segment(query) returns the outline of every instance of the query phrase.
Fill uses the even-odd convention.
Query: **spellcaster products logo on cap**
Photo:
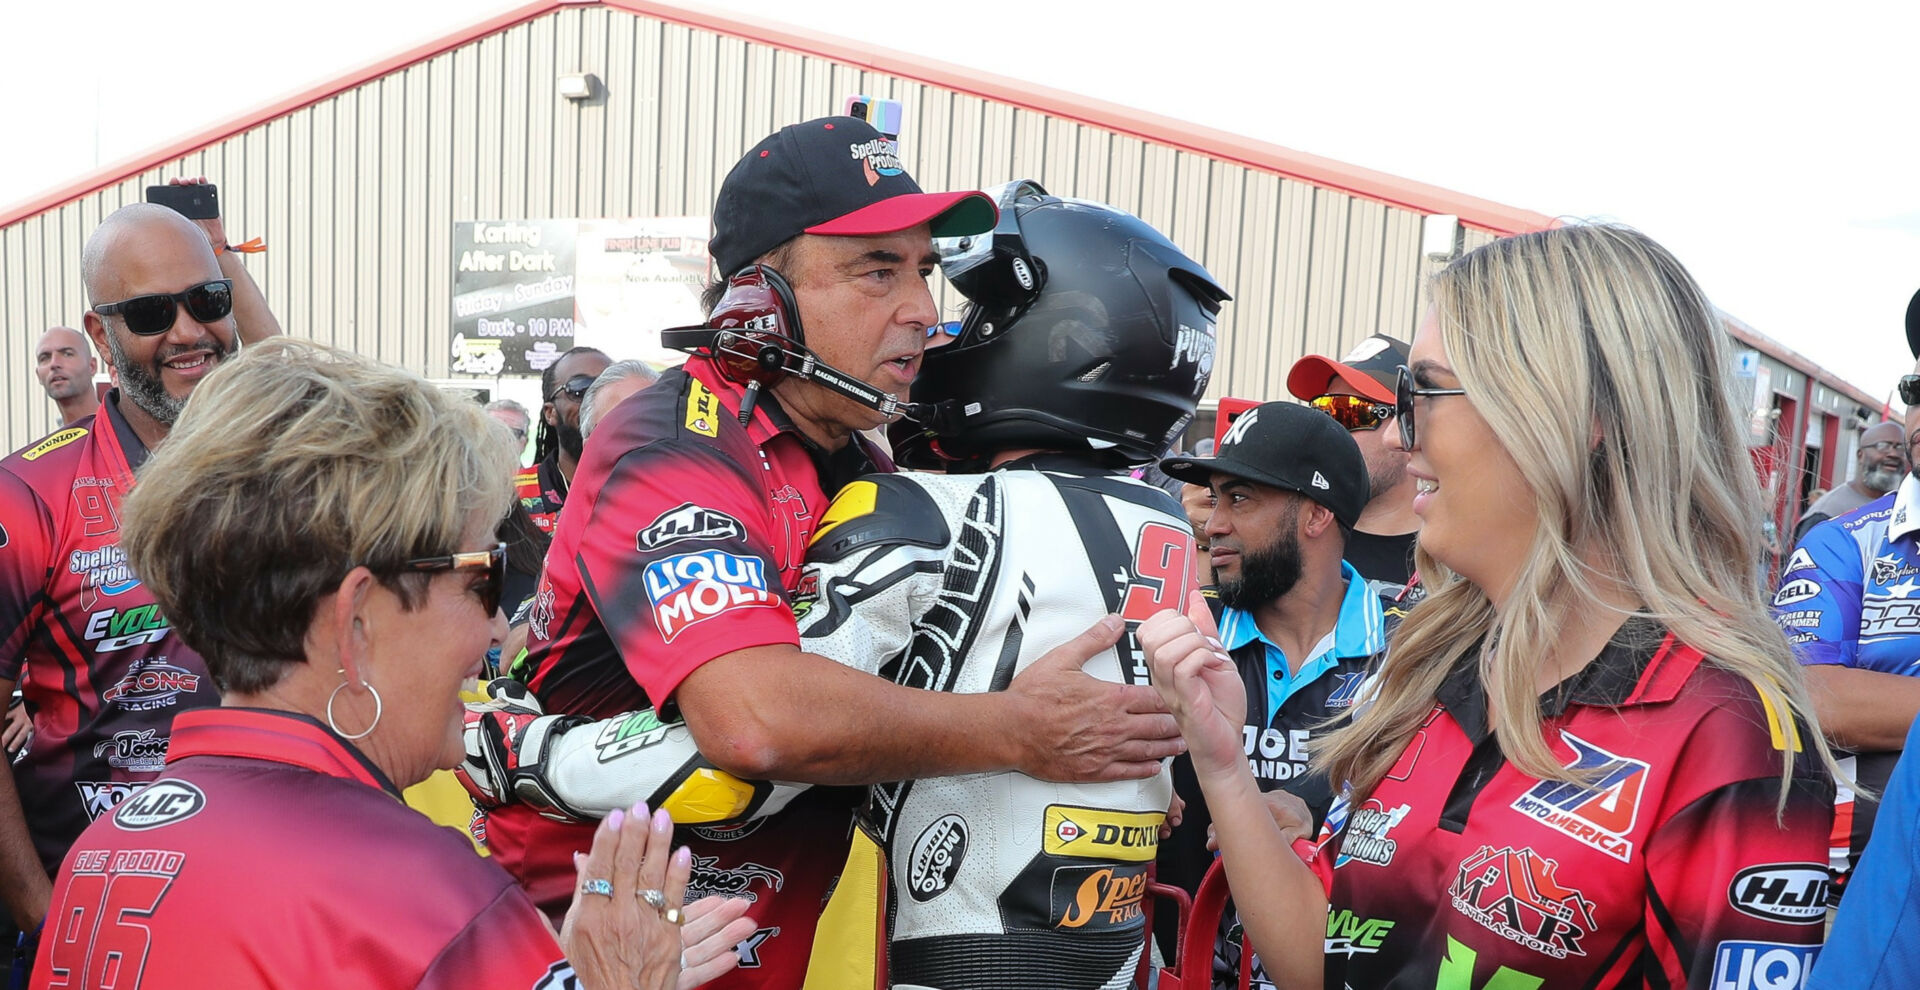
[[[878,183],[880,176],[894,176],[902,174],[903,170],[898,157],[897,143],[883,138],[876,139],[850,145],[851,158],[862,161],[866,179],[870,186]]]

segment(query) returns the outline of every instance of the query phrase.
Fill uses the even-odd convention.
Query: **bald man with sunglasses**
[[[93,232],[82,252],[83,277],[90,305],[84,325],[98,352],[107,356],[119,382],[95,415],[76,421],[0,461],[0,697],[25,676],[24,694],[34,717],[35,746],[0,779],[0,888],[13,923],[32,934],[48,908],[49,878],[77,835],[93,819],[149,782],[163,766],[173,714],[220,701],[202,660],[177,637],[138,578],[129,571],[119,545],[119,507],[150,450],[163,441],[198,383],[242,344],[279,332],[263,298],[236,258],[215,256],[225,239],[217,220],[194,222],[163,206],[137,202],[113,213]]]
[[[1349,535],[1345,556],[1379,596],[1390,623],[1399,619],[1422,595],[1413,573],[1413,552],[1421,520],[1411,511],[1415,484],[1406,471],[1408,454],[1388,444],[1389,421],[1394,415],[1396,374],[1407,359],[1409,345],[1395,338],[1378,334],[1369,336],[1340,360],[1313,354],[1302,358],[1291,367],[1287,382],[1291,394],[1332,417],[1353,437],[1366,462],[1372,496]]]

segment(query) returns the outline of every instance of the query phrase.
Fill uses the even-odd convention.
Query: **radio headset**
[[[824,363],[805,345],[798,307],[790,285],[776,269],[755,263],[731,277],[723,295],[704,325],[661,330],[661,345],[680,351],[708,350],[724,379],[746,386],[738,417],[743,426],[749,422],[760,392],[789,376],[816,384],[889,417],[902,417],[923,423],[935,411],[926,404],[906,403]]]

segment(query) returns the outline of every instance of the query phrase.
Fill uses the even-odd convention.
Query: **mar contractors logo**
[[[894,176],[902,174],[903,169],[899,160],[897,143],[883,138],[878,138],[868,141],[849,145],[852,159],[862,161],[866,180],[870,186],[877,184],[881,176]]]
[[[1145,866],[1117,867],[1068,867],[1055,870],[1052,881],[1050,905],[1055,928],[1094,931],[1123,929],[1139,923],[1143,917],[1142,907],[1148,880]]]
[[[1334,865],[1336,869],[1353,860],[1377,866],[1390,865],[1397,850],[1397,841],[1388,836],[1392,829],[1403,821],[1410,810],[1410,805],[1401,805],[1388,811],[1378,800],[1369,799],[1363,806],[1352,811]]]
[[[720,541],[730,539],[745,539],[744,525],[731,515],[687,502],[660,515],[637,535],[637,550],[650,551],[681,541]]]
[[[756,884],[764,886],[771,892],[778,892],[784,885],[784,875],[779,871],[756,863],[746,862],[736,867],[722,868],[718,866],[718,856],[695,856],[692,860],[685,899],[690,902],[700,897],[716,895],[740,898],[752,902],[757,902],[759,894],[754,888]]]
[[[116,826],[124,830],[144,831],[180,822],[192,817],[205,808],[207,801],[205,794],[196,786],[185,780],[169,779],[154,782],[121,802],[114,812],[112,820]]]
[[[947,814],[930,824],[915,841],[911,851],[908,891],[913,900],[926,902],[949,889],[966,854],[968,843],[968,828],[964,819],[955,814]]]
[[[87,435],[88,431],[84,428],[76,427],[55,432],[30,447],[21,454],[22,460],[30,462]]]
[[[177,703],[180,696],[193,694],[199,689],[201,678],[198,674],[167,662],[165,657],[136,659],[127,674],[102,693],[101,699],[127,711],[147,711],[171,706]]]
[[[1044,811],[1043,852],[1055,856],[1136,862],[1152,861],[1156,856],[1159,828],[1165,817],[1161,812],[1124,812],[1050,804]]]
[[[129,609],[97,611],[90,614],[85,630],[85,639],[95,643],[95,653],[108,653],[138,645],[158,642],[165,637],[171,626],[166,618],[159,614],[157,605],[149,603]]]
[[[643,582],[653,609],[654,620],[664,642],[670,643],[687,627],[725,612],[743,609],[784,607],[781,598],[769,590],[763,560],[714,550],[673,556],[648,563],[643,572]]]
[[[1830,875],[1825,865],[1811,863],[1784,863],[1754,866],[1739,871],[1728,887],[1729,904],[1742,913],[1765,920],[1804,925],[1824,923],[1827,912]]]
[[[1718,990],[1798,990],[1806,985],[1808,976],[1820,951],[1819,946],[1757,941],[1722,941],[1716,946],[1714,974],[1710,985]]]
[[[148,786],[150,782],[110,781],[79,781],[74,784],[79,792],[83,807],[90,821],[106,814],[125,799]]]
[[[1592,902],[1579,890],[1562,884],[1555,876],[1558,864],[1529,848],[1495,847],[1488,845],[1462,861],[1450,891],[1452,906],[1470,919],[1509,940],[1556,959],[1586,955],[1579,943],[1596,929]]]
[[[1511,808],[1622,862],[1628,862],[1634,845],[1627,837],[1632,832],[1649,767],[1647,763],[1610,753],[1563,730],[1560,735],[1576,754],[1567,769],[1592,777],[1590,782],[1540,781],[1514,801]]]
[[[156,729],[117,731],[111,739],[99,741],[92,752],[96,758],[105,757],[109,765],[115,768],[141,772],[160,772],[164,767],[169,740],[167,736],[159,736]]]

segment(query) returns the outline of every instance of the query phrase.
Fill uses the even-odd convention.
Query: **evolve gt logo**
[[[640,710],[606,723],[598,734],[594,743],[598,762],[604,764],[641,749],[650,747],[666,739],[670,729],[682,723],[662,723],[654,710]]]
[[[744,525],[731,515],[686,502],[656,517],[651,524],[637,534],[637,549],[643,551],[655,550],[675,542],[690,541],[718,541],[730,539],[745,539]]]
[[[167,662],[165,657],[135,659],[126,674],[101,694],[102,700],[128,711],[154,710],[175,704],[181,695],[196,693],[200,684],[200,675]]]
[[[733,609],[782,607],[782,600],[768,589],[763,560],[712,550],[678,555],[648,563],[643,572],[644,585],[654,611],[654,619],[664,642],[670,643],[688,626]]]
[[[965,820],[956,814],[947,814],[930,824],[915,841],[911,853],[908,891],[913,900],[926,902],[949,889],[965,856],[968,843],[968,829]]]
[[[81,797],[83,807],[90,821],[108,813],[123,800],[148,786],[149,782],[101,781],[77,781],[75,785]]]
[[[1633,845],[1626,837],[1632,831],[1649,764],[1610,753],[1563,730],[1560,735],[1576,754],[1567,767],[1577,773],[1596,775],[1591,783],[1540,781],[1512,803],[1512,808],[1622,862],[1629,862]]]
[[[152,603],[125,610],[105,610],[91,613],[85,630],[85,639],[96,642],[95,653],[107,653],[141,644],[159,642],[166,634],[171,624],[159,613],[157,605]]]
[[[1802,990],[1820,950],[1818,946],[1771,942],[1723,941],[1717,945],[1712,985],[1717,990]]]
[[[1556,959],[1585,955],[1579,942],[1597,927],[1592,912],[1594,904],[1577,889],[1562,885],[1555,877],[1558,863],[1527,848],[1485,846],[1461,862],[1450,893],[1453,907],[1471,919],[1507,939]]]
[[[1826,866],[1814,863],[1782,863],[1754,866],[1739,871],[1728,888],[1729,904],[1742,913],[1765,920],[1804,925],[1823,923],[1826,916],[1830,878]]]

